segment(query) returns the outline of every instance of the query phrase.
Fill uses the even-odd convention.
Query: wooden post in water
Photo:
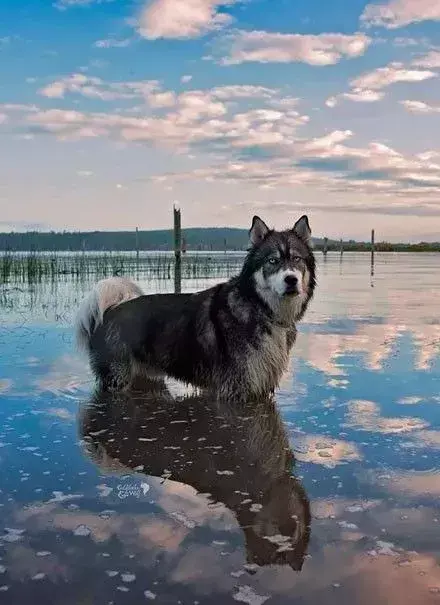
[[[342,237],[340,240],[340,259],[342,260],[344,250]]]
[[[325,259],[327,257],[328,247],[328,239],[326,236],[324,239],[323,248],[323,253]]]
[[[376,230],[372,229],[371,234],[371,277],[375,276],[374,275],[375,252],[375,231]]]
[[[181,252],[182,248],[181,233],[181,211],[179,207],[175,204],[173,207],[174,223],[174,248],[175,262],[174,283],[174,287],[175,293],[181,293]]]
[[[138,268],[139,262],[139,236],[138,227],[136,227],[135,234],[136,255],[136,264]]]

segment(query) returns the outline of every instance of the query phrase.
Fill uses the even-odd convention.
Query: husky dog
[[[244,539],[244,552],[247,563],[261,565],[286,565],[297,571],[301,570],[309,543],[311,518],[309,499],[301,483],[292,473],[295,461],[286,431],[274,400],[238,403],[234,402],[218,402],[203,395],[174,399],[168,391],[163,393],[97,392],[79,411],[79,433],[85,451],[103,473],[124,475],[141,472],[148,476],[161,477],[190,486],[199,493],[208,494],[210,504],[221,503],[235,515]],[[157,501],[166,501],[168,490],[166,484],[163,488]],[[185,511],[185,498],[181,498],[184,513],[190,514],[195,505],[191,499],[191,510]]]
[[[296,322],[303,317],[315,288],[315,261],[311,245],[311,233],[307,216],[302,216],[290,230],[272,231],[259,217],[254,216],[250,232],[250,247],[240,274],[225,282],[198,293],[143,295],[139,287],[125,278],[112,278],[100,281],[80,306],[76,327],[78,344],[88,351],[92,369],[101,389],[121,390],[132,388],[144,377],[162,377],[166,375],[197,387],[209,390],[219,398],[252,399],[264,398],[275,390],[287,365],[290,351],[296,339]]]

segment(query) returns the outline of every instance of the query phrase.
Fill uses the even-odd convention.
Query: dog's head
[[[261,508],[255,515],[253,520],[247,525],[242,525],[245,534],[247,562],[261,566],[268,565],[289,565],[293,570],[301,571],[309,544],[311,529],[311,521],[310,502],[304,489],[291,474],[287,474],[275,481],[268,488],[262,499]]]
[[[273,308],[286,299],[293,299],[300,304],[298,308],[302,308],[312,296],[315,284],[315,261],[311,245],[311,232],[308,219],[304,214],[291,229],[283,231],[271,230],[259,216],[254,216],[249,234],[251,246],[245,265],[245,272],[252,277],[257,293]]]

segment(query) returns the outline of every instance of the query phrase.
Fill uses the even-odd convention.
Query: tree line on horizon
[[[0,250],[17,251],[132,251],[138,249],[142,251],[150,251],[159,250],[168,251],[173,249],[174,236],[171,228],[162,230],[142,231],[104,231],[82,232],[21,232],[0,233]],[[216,250],[243,251],[248,248],[248,230],[236,228],[188,228],[182,230],[182,240],[184,248],[189,251],[197,250],[202,251]],[[376,251],[440,251],[440,242],[421,242],[416,244],[400,243],[376,242],[375,247]],[[353,240],[343,241],[343,251],[366,251],[371,249],[371,242],[357,242]],[[328,251],[340,250],[340,241],[328,239],[327,246]],[[323,248],[325,241],[321,238],[314,238],[315,248],[319,250]]]

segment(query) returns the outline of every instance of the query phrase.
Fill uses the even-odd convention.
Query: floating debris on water
[[[125,573],[120,575],[123,582],[128,583],[134,582],[136,579],[136,575],[131,573]]]
[[[267,601],[271,596],[266,596],[258,595],[253,588],[247,585],[239,587],[237,593],[233,595],[233,599],[240,602],[246,603],[249,605],[261,605]]]
[[[145,599],[154,600],[156,599],[156,594],[148,590],[145,590],[144,592],[144,596],[147,598]]]
[[[86,537],[90,535],[92,530],[85,525],[79,525],[73,532],[75,536],[81,536]]]

